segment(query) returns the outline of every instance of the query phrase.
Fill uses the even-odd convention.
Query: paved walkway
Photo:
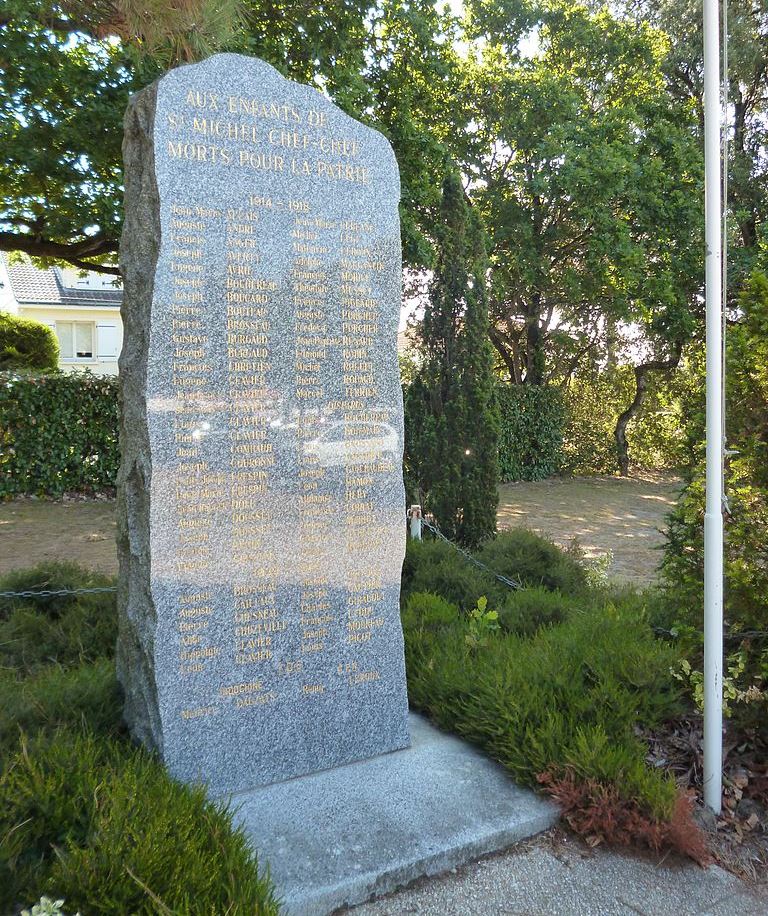
[[[752,890],[734,876],[715,866],[705,870],[687,862],[658,861],[656,857],[591,848],[557,830],[439,877],[423,880],[390,896],[344,911],[352,916],[530,916],[768,916],[768,895]]]

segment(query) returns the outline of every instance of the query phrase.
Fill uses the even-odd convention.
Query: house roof
[[[63,285],[61,270],[55,267],[43,270],[25,263],[9,264],[5,262],[13,294],[20,304],[43,304],[73,306],[120,306],[122,299],[122,289],[103,289],[73,288]]]

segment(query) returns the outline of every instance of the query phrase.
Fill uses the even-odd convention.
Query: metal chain
[[[517,580],[513,580],[497,573],[481,562],[469,552],[447,538],[439,529],[436,524],[432,523],[426,518],[422,517],[421,522],[440,539],[449,545],[471,563],[477,567],[489,573],[496,579],[512,589],[517,590],[522,588],[521,582]]]
[[[17,598],[40,597],[48,597],[69,595],[116,592],[118,587],[113,586],[111,587],[99,587],[70,589],[48,590],[8,591],[0,592],[0,598]]]
[[[421,518],[422,523],[438,538],[448,544],[468,561],[477,567],[490,574],[496,579],[510,588],[516,590],[522,588],[521,583],[497,573],[481,562],[469,552],[447,538],[436,525],[425,518]],[[107,593],[116,592],[116,586],[106,587],[48,590],[6,591],[0,592],[0,599],[9,598],[39,598],[83,594]]]

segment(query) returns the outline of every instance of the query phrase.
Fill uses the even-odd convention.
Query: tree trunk
[[[634,367],[635,383],[635,394],[629,405],[618,417],[614,433],[620,474],[625,477],[629,475],[629,456],[626,432],[628,424],[638,413],[647,395],[647,389],[651,373],[655,371],[669,371],[676,368],[680,361],[682,350],[682,343],[676,343],[671,357],[666,360],[653,360]]]

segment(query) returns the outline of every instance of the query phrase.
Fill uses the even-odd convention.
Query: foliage
[[[33,674],[20,677],[18,673],[0,671],[0,752],[3,756],[13,753],[18,747],[20,732],[30,735],[46,734],[51,735],[64,726],[78,732],[84,725],[100,736],[122,736],[122,696],[119,689],[112,660],[103,657],[92,663],[83,663],[74,668],[64,669],[53,663]]]
[[[49,327],[39,322],[5,313],[0,313],[0,370],[39,370],[56,369],[58,364],[59,348],[55,332]]]
[[[563,434],[566,415],[565,406],[559,389],[548,386],[500,385],[495,389],[499,411],[499,475],[502,482],[542,480],[561,471]]]
[[[619,469],[614,431],[619,416],[633,396],[634,381],[632,367],[624,365],[599,371],[581,371],[572,376],[564,390],[567,418],[563,441],[564,470],[577,475],[612,474]],[[689,370],[685,364],[670,381],[655,375],[651,379],[647,395],[637,416],[630,421],[628,433],[630,459],[634,467],[640,469],[669,470],[681,468],[687,459],[683,407]]]
[[[114,595],[102,594],[3,599],[0,605],[0,645],[3,651],[0,696],[0,912],[15,911],[21,902],[35,898],[42,892],[66,899],[68,909],[94,914],[214,913],[277,914],[268,879],[261,877],[242,831],[233,828],[230,811],[207,801],[203,787],[190,788],[171,779],[158,760],[127,742],[121,723],[122,702],[112,663],[116,617]],[[0,591],[95,587],[110,581],[68,564],[51,564],[5,576],[0,582]]]
[[[768,162],[764,152],[768,143],[768,25],[764,4],[755,5],[747,0],[729,0],[728,9],[729,130],[730,135],[728,173],[729,223],[729,302],[734,306],[737,293],[755,267],[759,266],[761,244],[765,246],[768,211]],[[701,3],[696,0],[625,0],[624,5],[632,15],[654,23],[669,36],[668,51],[664,63],[664,73],[670,95],[675,99],[696,106],[699,132],[703,131],[703,49]]]
[[[557,547],[553,542],[526,529],[514,528],[500,533],[496,539],[485,541],[478,553],[478,558],[496,573],[520,582],[523,586],[542,586],[550,590],[558,590],[567,595],[580,594],[586,586],[586,576],[584,568],[576,556]]]
[[[67,374],[58,372],[40,376],[0,373],[0,499],[25,494],[59,497],[68,492],[98,492],[114,488],[119,460],[118,437],[118,383],[116,378],[97,376],[87,372]]]
[[[564,623],[581,606],[580,602],[557,591],[548,590],[541,586],[534,586],[510,592],[499,613],[500,624],[503,631],[527,638],[535,635],[541,628]]]
[[[476,607],[471,610],[467,619],[467,632],[465,636],[465,641],[472,649],[478,649],[487,646],[492,635],[501,628],[498,622],[499,612],[487,609],[487,599],[484,595],[478,598]]]
[[[766,728],[768,705],[768,507],[768,278],[756,271],[745,286],[740,299],[741,320],[728,331],[728,368],[726,386],[729,445],[738,451],[728,462],[726,485],[730,508],[725,524],[725,607],[728,684],[727,710],[743,724]],[[690,481],[670,519],[663,568],[666,598],[675,624],[674,629],[686,652],[692,669],[685,675],[695,692],[700,677],[702,648],[704,475],[704,456],[700,447],[692,451],[696,461],[691,471]],[[690,439],[700,444],[704,439],[704,413],[700,398],[697,411],[691,414]]]
[[[438,629],[454,624],[459,614],[459,608],[438,595],[427,592],[418,592],[410,595],[403,608],[401,615],[401,620],[404,630],[420,628]]]
[[[648,822],[666,824],[673,816],[678,792],[673,779],[645,764],[646,749],[634,732],[638,722],[651,729],[679,711],[675,681],[669,672],[677,658],[670,648],[655,639],[647,624],[609,602],[597,601],[586,611],[575,611],[562,623],[539,630],[527,640],[502,630],[488,637],[481,653],[468,643],[469,622],[459,617],[452,628],[406,630],[406,653],[410,702],[440,725],[476,743],[508,769],[520,782],[535,784],[540,773],[575,774],[580,784],[594,783],[608,790]]]
[[[600,357],[605,351],[606,323],[633,321],[642,332],[644,347],[659,357],[694,331],[692,308],[700,281],[697,261],[702,223],[699,200],[702,173],[692,105],[672,102],[666,89],[662,68],[667,48],[663,35],[644,24],[614,15],[606,6],[558,3],[523,8],[505,3],[490,13],[486,4],[474,3],[476,32],[484,38],[484,49],[467,63],[465,91],[473,106],[474,130],[467,133],[464,169],[473,179],[472,201],[482,213],[490,238],[492,339],[510,382],[534,384],[565,380],[587,356]],[[522,57],[518,42],[533,27],[539,42],[535,53]]]
[[[98,592],[93,594],[12,599],[0,599],[0,668],[15,670],[30,675],[55,660],[58,670],[66,669],[112,655],[117,637],[116,622],[116,601],[114,593]],[[95,573],[85,573],[73,564],[46,563],[32,569],[9,574],[0,581],[0,591],[51,590],[67,588],[94,588],[114,586],[115,581]]]
[[[10,598],[0,598],[0,750],[10,752],[18,742],[20,728],[27,734],[49,733],[62,725],[77,726],[86,722],[91,730],[104,735],[119,735],[122,704],[112,661],[117,635],[116,600],[113,592],[97,592],[88,594]],[[114,580],[69,563],[44,563],[32,569],[13,571],[0,579],[0,591],[33,591],[114,587]]]
[[[485,246],[479,224],[467,203],[458,174],[449,172],[444,182],[440,224],[438,228],[438,256],[419,333],[423,362],[407,393],[406,470],[423,495],[420,501],[433,514],[447,537],[472,546],[496,531],[498,457],[497,452],[498,421],[495,403],[485,290]]]
[[[497,579],[497,574],[528,587],[538,587],[548,590],[558,590],[565,596],[579,596],[587,585],[587,574],[581,558],[575,551],[562,551],[550,541],[530,531],[515,528],[501,533],[495,538],[485,542],[473,553],[488,569],[479,568],[468,559],[459,555],[454,547],[442,541],[426,538],[421,541],[409,540],[402,572],[401,593],[402,607],[406,608],[411,597],[421,593],[439,596],[469,615],[482,596],[493,606],[500,609],[513,593],[510,587]]]
[[[409,540],[402,572],[401,591],[401,606],[406,607],[410,597],[418,593],[431,593],[439,596],[467,613],[473,608],[481,595],[486,595],[495,603],[502,600],[508,589],[488,574],[457,554],[455,548],[441,541],[426,538],[422,541]]]
[[[549,772],[539,775],[539,781],[560,805],[567,821],[577,832],[586,836],[592,845],[602,842],[619,845],[645,845],[658,852],[665,848],[670,848],[693,859],[704,867],[712,863],[712,858],[704,836],[693,818],[694,803],[690,796],[678,794],[673,810],[669,818],[661,821],[650,817],[641,810],[634,800],[623,798],[615,786],[606,786],[593,779],[581,780],[572,768],[566,767],[558,777]]]
[[[41,890],[64,897],[70,905],[92,914],[153,914],[159,912],[228,912],[234,914],[277,913],[267,882],[259,876],[243,831],[232,827],[230,812],[207,799],[204,787],[189,787],[170,779],[159,762],[143,751],[124,743],[63,731],[49,739],[39,738],[25,743],[8,759],[0,778],[0,905],[5,909]]]

